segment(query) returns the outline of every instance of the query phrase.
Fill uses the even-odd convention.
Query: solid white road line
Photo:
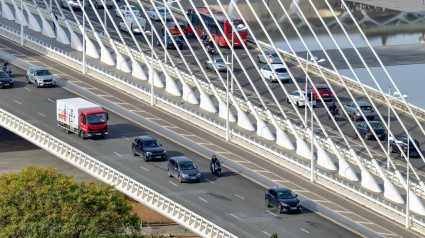
[[[198,198],[206,203],[208,202],[208,201],[200,197],[198,197]]]
[[[21,105],[22,103],[16,100],[14,100],[15,102]]]
[[[237,194],[233,194],[236,196],[242,199],[243,200],[244,200],[246,199]]]
[[[37,113],[40,115],[44,117],[47,117],[43,114],[41,113]]]
[[[112,152],[115,154],[121,157],[123,157],[123,156],[117,153],[118,152]]]
[[[150,171],[146,168],[141,166],[140,168],[141,168],[146,171]]]

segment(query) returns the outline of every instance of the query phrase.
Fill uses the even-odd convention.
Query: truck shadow
[[[108,125],[109,129],[109,135],[105,138],[108,139],[127,138],[131,140],[135,139],[134,138],[134,137],[146,135],[151,135],[152,133],[151,132],[133,124],[129,123],[122,123],[118,124],[110,124]]]

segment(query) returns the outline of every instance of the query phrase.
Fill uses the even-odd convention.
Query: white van
[[[137,17],[139,18],[135,19],[132,17],[125,17],[124,19],[127,23],[128,25],[131,29],[134,35],[135,34],[142,34],[142,31],[145,31],[146,27],[146,19],[142,17]],[[120,30],[129,32],[124,21],[121,21],[119,24]],[[142,28],[143,29],[140,29],[138,23],[137,25],[137,20]]]

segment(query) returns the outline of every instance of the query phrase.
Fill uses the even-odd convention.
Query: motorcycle
[[[4,64],[2,68],[2,70],[8,74],[9,76],[10,78],[12,74],[12,70],[10,64]]]
[[[212,55],[215,53],[215,48],[210,46],[208,48],[208,53]]]
[[[221,175],[221,163],[219,162],[215,164],[210,163],[210,169],[211,173],[217,175],[219,178]]]

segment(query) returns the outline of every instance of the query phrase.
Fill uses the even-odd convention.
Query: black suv
[[[283,187],[271,187],[273,188],[269,188],[265,194],[265,203],[266,207],[274,207],[278,209],[278,213],[289,212],[295,212],[300,213],[302,208],[302,205],[300,201],[297,197],[298,195],[294,194],[290,189]]]
[[[174,44],[170,36],[167,36],[167,41],[166,39],[167,46],[166,44],[167,49],[170,48],[177,48],[177,46],[181,49],[183,49],[183,43],[181,39],[177,36],[174,35],[172,36],[177,45],[178,46],[174,45]],[[156,43],[158,47],[159,46],[161,45],[159,39],[157,39]],[[163,43],[165,43],[165,36],[164,36],[160,38]]]
[[[390,138],[390,148],[392,153],[399,153],[401,157],[401,153],[400,150],[397,145],[398,143],[402,149],[406,155],[409,151],[409,157],[420,157],[421,149],[418,141],[414,138],[413,139],[412,137],[413,141],[411,139],[409,143],[408,142],[408,138],[403,137],[399,137],[397,138]],[[416,149],[414,143],[418,147],[419,151],[419,153]],[[409,148],[408,149],[408,144],[409,144]]]
[[[162,145],[157,142],[157,140],[151,137],[147,136],[140,136],[135,139],[132,143],[132,154],[135,156],[142,155],[145,161],[156,160],[166,160],[167,158],[167,154],[165,150],[162,146]]]

